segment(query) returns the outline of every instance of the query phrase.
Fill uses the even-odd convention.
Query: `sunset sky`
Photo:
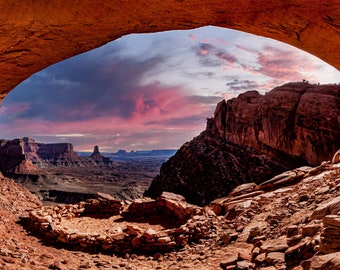
[[[307,80],[312,83],[340,83],[340,72],[313,56],[286,44],[241,32],[215,27],[206,27],[188,31],[174,31],[151,34],[142,34],[125,36],[102,47],[56,64],[32,76],[14,89],[4,100],[0,109],[0,138],[10,139],[28,136],[39,142],[72,142],[76,151],[91,151],[96,143],[103,152],[114,152],[120,149],[132,150],[178,148],[185,142],[197,135],[205,128],[206,118],[212,117],[217,102],[224,98],[228,99],[248,90],[257,90],[262,93],[287,82]]]

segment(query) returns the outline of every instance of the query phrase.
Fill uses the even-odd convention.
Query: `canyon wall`
[[[63,165],[77,162],[79,158],[76,152],[74,152],[72,144],[68,143],[47,144],[37,143],[32,139],[25,137],[24,138],[11,140],[0,140],[0,169],[4,174],[9,173],[35,173],[38,169],[38,167],[45,167],[50,164],[57,165]]]
[[[176,154],[161,166],[160,175],[155,178],[145,195],[153,197],[159,196],[162,191],[169,191],[183,195],[189,201],[196,204],[204,204],[216,198],[225,196],[234,188],[241,183],[252,182],[260,183],[284,171],[304,165],[316,166],[325,160],[331,160],[334,154],[340,147],[340,85],[312,85],[308,83],[289,83],[275,88],[264,96],[255,91],[251,91],[241,94],[236,98],[226,101],[221,101],[217,106],[213,118],[208,120],[207,129],[191,141],[184,144]]]
[[[0,84],[0,101],[18,84],[34,73],[50,65],[70,57],[98,47],[127,34],[156,32],[170,30],[182,30],[211,25],[239,30],[275,39],[295,46],[313,54],[339,69],[340,65],[339,53],[340,49],[340,6],[338,0],[279,0],[275,1],[259,0],[241,0],[237,1],[225,0],[213,0],[208,2],[204,0],[166,1],[157,0],[141,1],[129,1],[125,0],[117,2],[109,0],[97,1],[93,0],[73,1],[60,0],[38,1],[0,1],[0,32],[1,36],[0,51]]]

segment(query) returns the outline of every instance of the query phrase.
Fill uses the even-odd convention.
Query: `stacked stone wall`
[[[77,249],[98,252],[104,251],[108,253],[123,254],[132,252],[139,253],[146,253],[165,252],[185,246],[189,242],[197,240],[204,237],[208,229],[208,219],[204,209],[173,198],[161,197],[156,200],[146,198],[136,200],[129,204],[123,201],[113,199],[110,195],[102,194],[98,194],[98,199],[90,199],[85,202],[80,202],[76,204],[68,205],[44,206],[37,210],[31,211],[29,217],[29,228],[39,233],[40,237],[49,240],[58,242]],[[91,233],[68,229],[60,226],[62,219],[73,219],[92,215],[118,215],[137,218],[142,216],[151,218],[156,216],[170,218],[178,224],[178,227],[156,231],[151,228],[143,229],[134,224],[124,226],[116,228],[114,232],[106,233]]]

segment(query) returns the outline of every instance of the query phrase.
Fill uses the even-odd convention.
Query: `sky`
[[[0,107],[0,138],[11,139],[27,136],[44,143],[72,142],[76,151],[92,151],[94,145],[99,145],[101,152],[114,152],[120,149],[133,150],[164,149],[176,149],[205,129],[206,119],[212,117],[216,105],[220,100],[232,98],[245,91],[254,90],[264,93],[275,87],[291,81],[307,80],[311,83],[340,83],[339,71],[317,58],[292,46],[270,39],[228,29],[209,26],[187,31],[171,31],[149,34],[130,34],[96,49],[55,64],[33,75],[19,85],[5,98]]]

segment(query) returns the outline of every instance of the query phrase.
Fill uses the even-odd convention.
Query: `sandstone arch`
[[[208,25],[213,25],[235,29],[279,40],[298,47],[315,55],[337,68],[340,69],[340,5],[338,0],[277,0],[273,1],[263,0],[241,0],[237,1],[229,0],[152,0],[144,1],[80,0],[76,1],[56,0],[24,1],[14,0],[0,2],[0,32],[1,36],[0,49],[0,102],[7,93],[19,83],[34,73],[52,64],[88,50],[95,48],[128,33],[141,33],[161,31],[175,29],[188,29]]]

